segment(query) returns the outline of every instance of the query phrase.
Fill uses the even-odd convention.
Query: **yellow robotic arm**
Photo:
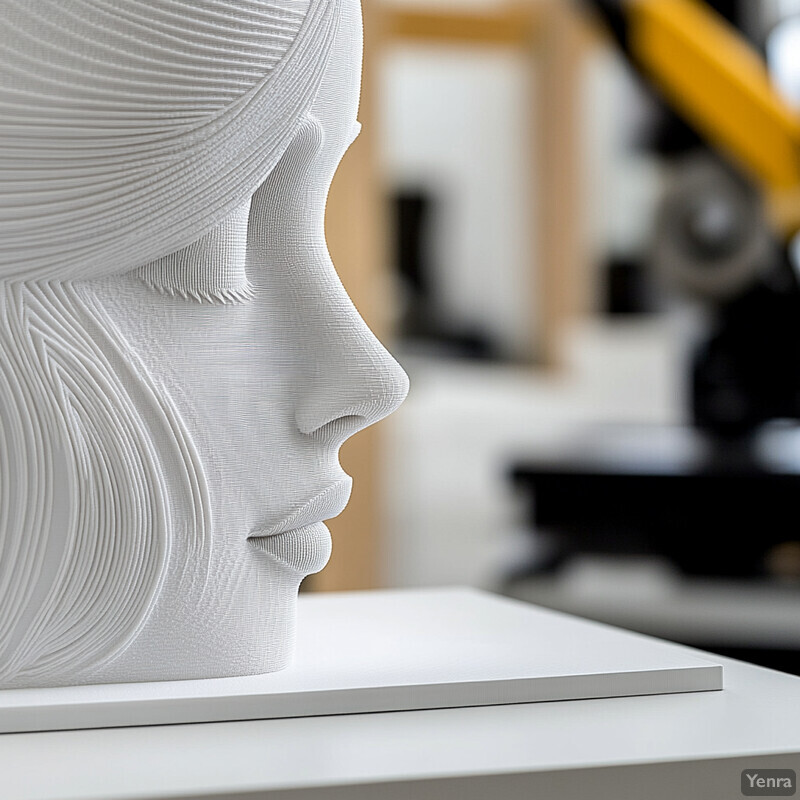
[[[800,230],[800,116],[774,87],[763,59],[732,26],[699,0],[596,0],[595,4],[611,24],[631,61],[660,91],[673,108],[714,146],[725,153],[763,189],[776,226],[789,239]]]

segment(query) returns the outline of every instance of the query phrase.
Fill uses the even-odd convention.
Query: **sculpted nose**
[[[399,407],[408,393],[409,383],[406,373],[359,317],[355,332],[350,331],[346,342],[332,332],[330,346],[319,350],[310,368],[311,378],[297,408],[295,416],[298,427],[303,433],[323,439],[337,440],[339,444],[358,431],[386,417]]]

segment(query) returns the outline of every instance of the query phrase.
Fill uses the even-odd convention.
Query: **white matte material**
[[[244,676],[282,669],[292,658],[298,586],[304,577],[325,567],[332,545],[324,521],[339,515],[348,501],[352,481],[339,464],[338,450],[349,437],[392,412],[406,396],[409,380],[353,307],[328,255],[324,227],[326,196],[339,162],[357,135],[363,26],[357,0],[0,0],[0,406],[0,687],[13,688]]]
[[[0,691],[0,732],[11,732],[307,716],[703,691],[722,689],[722,666],[674,645],[472,590],[451,589],[408,592],[369,592],[301,597],[297,664],[278,674],[226,679]]]
[[[740,796],[740,773],[745,767],[797,768],[800,751],[800,678],[723,658],[726,691],[342,716],[4,735],[0,740],[0,771],[4,796],[20,800],[152,800],[200,798],[219,800],[440,800],[444,798],[522,800],[731,800]]]

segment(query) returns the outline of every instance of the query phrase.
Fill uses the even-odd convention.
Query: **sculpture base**
[[[294,665],[282,672],[250,677],[186,681],[119,684],[0,691],[0,733],[275,718],[519,703],[717,690],[722,688],[722,666],[685,648],[466,588],[431,590],[366,592],[301,596],[299,603],[298,644]]]

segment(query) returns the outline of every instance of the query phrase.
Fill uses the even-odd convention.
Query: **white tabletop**
[[[10,733],[144,725],[232,721],[474,706],[481,705],[718,690],[724,685],[722,667],[672,644],[476,590],[452,588],[435,590],[349,592],[303,596],[298,603],[298,637],[294,663],[281,672],[235,678],[0,690],[0,733]]]
[[[137,728],[0,735],[0,795],[4,798],[84,798],[252,797],[333,798],[457,797],[550,798],[702,798],[706,800],[739,797],[741,769],[767,766],[800,769],[800,679],[726,659],[717,659],[725,668],[724,691],[439,710]]]

